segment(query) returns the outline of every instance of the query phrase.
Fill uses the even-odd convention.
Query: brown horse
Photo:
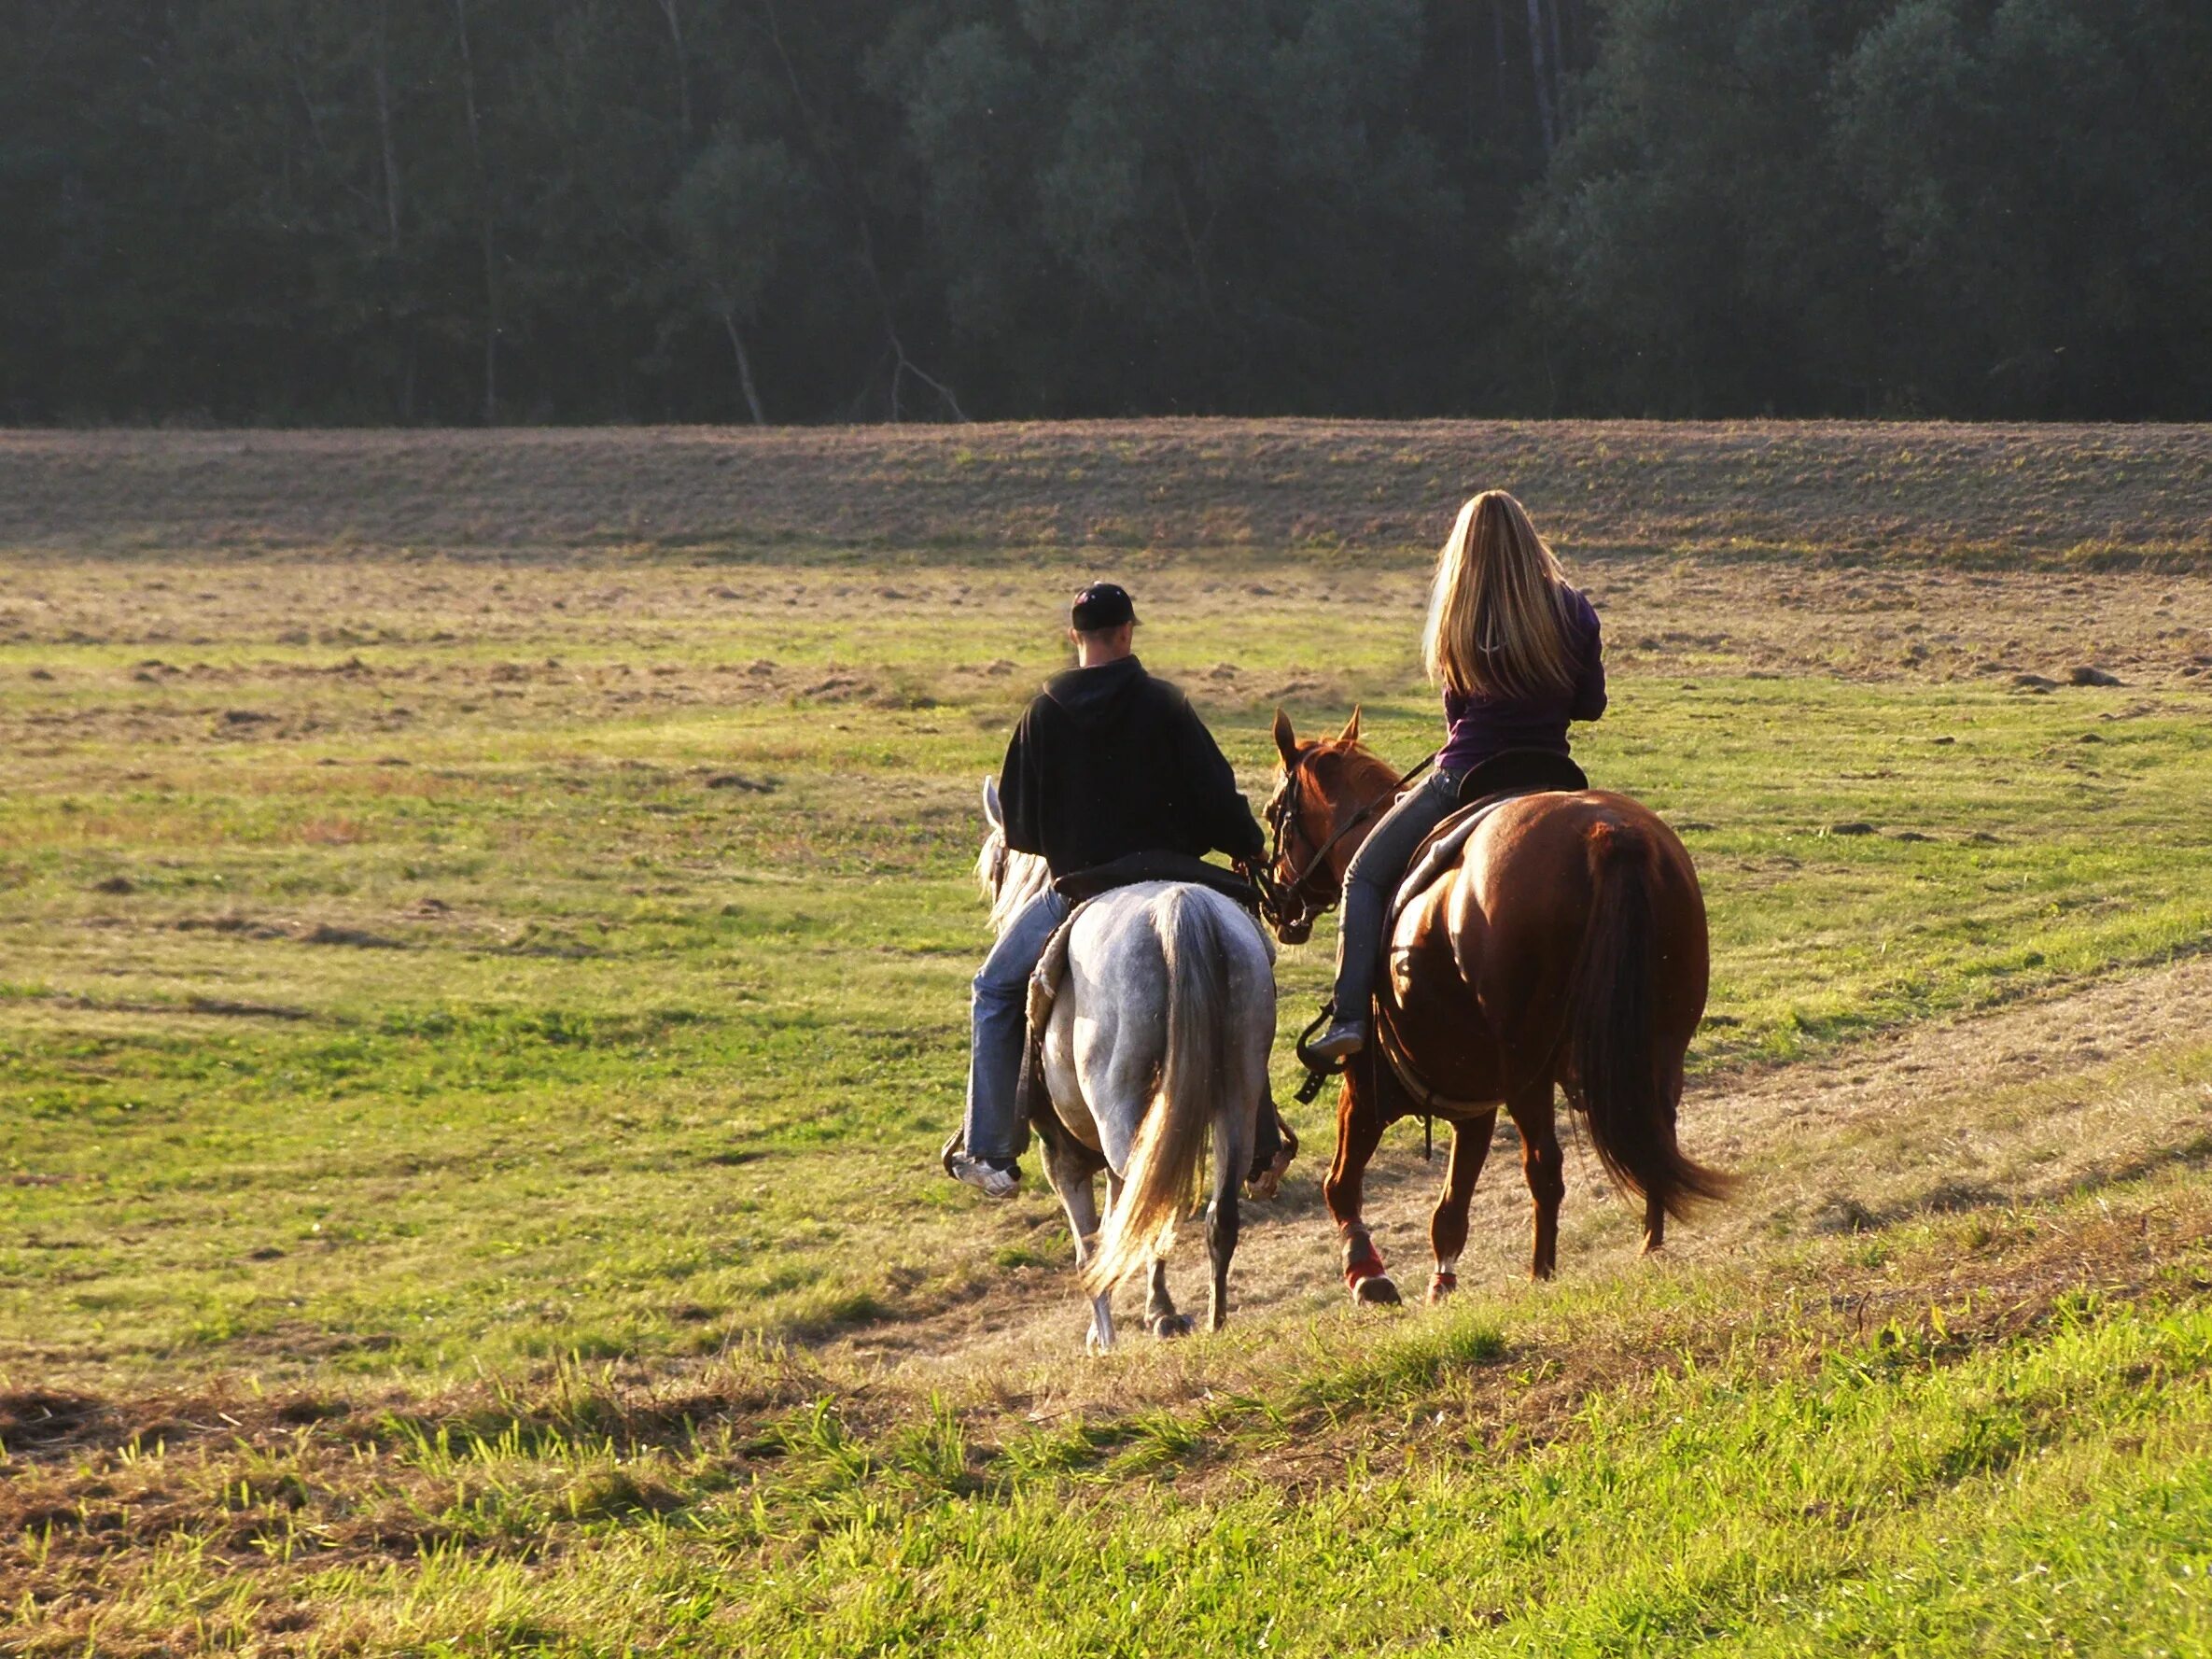
[[[1473,1193],[1502,1104],[1518,1128],[1535,1219],[1532,1276],[1552,1276],[1564,1182],[1555,1120],[1555,1085],[1585,1114],[1597,1157],[1615,1183],[1645,1198],[1645,1252],[1661,1247],[1667,1216],[1681,1216],[1694,1200],[1723,1197],[1731,1182],[1683,1155],[1675,1132],[1687,1047],[1702,1017],[1710,964],[1702,895],[1687,850],[1650,809],[1618,794],[1582,790],[1526,794],[1505,802],[1482,822],[1454,864],[1407,907],[1392,930],[1371,1043],[1349,1064],[1339,1104],[1337,1149],[1323,1192],[1343,1243],[1346,1280],[1356,1300],[1396,1304],[1400,1298],[1362,1220],[1363,1175],[1387,1124],[1424,1110],[1451,1123],[1449,1164],[1430,1228],[1436,1264],[1428,1297],[1437,1301],[1453,1290]],[[1278,934],[1293,944],[1307,935],[1314,914],[1336,901],[1351,856],[1401,780],[1359,740],[1358,711],[1337,739],[1301,743],[1280,710],[1273,728],[1283,773],[1270,808]]]

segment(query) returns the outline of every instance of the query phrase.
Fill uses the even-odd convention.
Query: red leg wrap
[[[1385,1270],[1383,1258],[1368,1237],[1361,1236],[1348,1243],[1346,1249],[1345,1281],[1350,1287],[1356,1288],[1361,1280],[1383,1275]]]

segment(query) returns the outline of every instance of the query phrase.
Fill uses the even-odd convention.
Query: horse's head
[[[987,777],[982,791],[986,828],[974,871],[989,910],[994,932],[1002,934],[1015,916],[1051,881],[1050,870],[1043,857],[1012,850],[1007,843],[1003,809],[994,780]]]
[[[1272,731],[1281,765],[1278,784],[1266,808],[1271,841],[1267,870],[1272,926],[1282,942],[1295,945],[1308,939],[1318,918],[1340,893],[1345,868],[1392,794],[1397,777],[1391,767],[1360,741],[1360,711],[1356,706],[1341,733],[1336,738],[1300,742],[1286,713],[1278,709]]]

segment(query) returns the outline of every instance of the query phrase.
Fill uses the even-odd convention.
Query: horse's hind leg
[[[1426,1300],[1433,1305],[1443,1301],[1457,1286],[1456,1267],[1467,1238],[1469,1205],[1491,1144],[1496,1118],[1495,1108],[1480,1117],[1453,1124],[1446,1180],[1432,1216],[1431,1237],[1436,1264]]]
[[[1045,1136],[1044,1161],[1049,1178],[1063,1205],[1074,1241],[1079,1272],[1097,1248],[1100,1218],[1097,1203],[1094,1169],[1075,1148],[1057,1135]],[[1085,1350],[1094,1356],[1110,1352],[1116,1343],[1109,1294],[1092,1298],[1092,1321],[1085,1337]]]
[[[1207,1235],[1211,1271],[1208,1329],[1218,1332],[1225,1323],[1228,1302],[1227,1274],[1240,1232],[1239,1177],[1250,1162],[1250,1134],[1239,1132],[1225,1116],[1216,1121],[1212,1199],[1208,1207]],[[1187,1335],[1196,1328],[1193,1317],[1177,1312],[1168,1291],[1165,1259],[1155,1258],[1146,1315],[1155,1335],[1165,1338]]]
[[[1208,1216],[1208,1242],[1211,1275],[1209,1314],[1209,1329],[1218,1332],[1225,1326],[1228,1303],[1227,1274],[1240,1231],[1239,1200],[1236,1185],[1232,1182],[1218,1192]]]
[[[1559,1211],[1564,1189],[1561,1152],[1556,1133],[1556,1116],[1551,1085],[1548,1078],[1541,1088],[1508,1103],[1508,1109],[1522,1140],[1524,1174],[1532,1195],[1534,1236],[1531,1272],[1533,1279],[1548,1280],[1555,1272]]]
[[[1218,1332],[1225,1327],[1228,1310],[1228,1272],[1240,1234],[1240,1185],[1254,1155],[1260,1114],[1276,1114],[1267,1076],[1267,1049],[1272,1036],[1273,1017],[1270,1006],[1266,1021],[1253,1033],[1243,1055],[1241,1074],[1230,1078],[1225,1105],[1216,1110],[1212,1133],[1211,1199],[1207,1211],[1207,1240],[1211,1271],[1208,1329]],[[1279,1159],[1274,1167],[1278,1175],[1284,1160]],[[1295,1146],[1295,1139],[1286,1139],[1285,1146]],[[1238,1102],[1252,1103],[1239,1110]]]
[[[1154,1335],[1163,1339],[1177,1338],[1190,1334],[1195,1329],[1195,1322],[1191,1317],[1177,1311],[1168,1288],[1166,1258],[1155,1256],[1152,1261],[1146,1312],[1147,1322]]]

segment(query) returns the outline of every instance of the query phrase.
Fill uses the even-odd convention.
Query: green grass
[[[21,792],[0,807],[0,842],[17,847],[0,1049],[12,1110],[0,1158],[17,1180],[0,1320],[48,1364],[282,1365],[296,1348],[319,1364],[427,1372],[535,1356],[707,1352],[749,1331],[807,1335],[850,1315],[953,1297],[989,1263],[966,1242],[975,1218],[928,1160],[959,1108],[965,985],[983,936],[969,881],[969,781],[994,766],[997,732],[943,730],[944,715],[871,710],[864,739],[840,713],[782,708],[595,737],[656,770],[577,761],[554,734],[441,765],[428,795],[388,792],[389,766],[246,768],[195,761],[180,786],[91,796]],[[2083,707],[1988,693],[1725,680],[1697,687],[1633,681],[1583,748],[1592,772],[1687,824],[1712,906],[1715,1019],[1696,1064],[1787,1059],[1880,1028],[2199,949],[2212,924],[2205,725],[2180,698],[2118,724]],[[771,744],[791,779],[773,794],[702,788],[692,766],[755,766]],[[1368,729],[1396,757],[1428,738],[1427,711],[1389,702]],[[1326,941],[1284,960],[1289,1020],[1319,991]],[[1254,795],[1267,789],[1259,723],[1220,721]],[[994,1248],[1023,1244],[1044,1196],[986,1224]],[[297,1020],[191,1013],[193,1000],[297,1010]],[[351,929],[390,946],[309,945],[317,926]],[[303,841],[301,826],[349,824],[345,844]],[[1845,820],[1932,838],[1827,834]],[[122,873],[126,897],[88,891]]]
[[[1634,1273],[1569,1262],[1570,1281],[1392,1327],[1298,1306],[1187,1348],[1085,1369],[936,1358],[989,1309],[1072,1306],[1065,1233],[1043,1191],[984,1210],[933,1168],[961,1096],[966,984],[985,940],[971,879],[978,786],[1026,693],[1052,666],[1064,571],[1015,559],[690,566],[630,555],[493,568],[359,553],[343,561],[167,557],[0,565],[0,1404],[9,1415],[1,1652],[883,1652],[1903,1651],[2203,1647],[2207,1526],[2205,1215],[2195,1195],[2206,1060],[2195,1033],[2109,1074],[1995,1079],[1977,1137],[2111,1094],[2153,1126],[2082,1188],[1933,1216],[1859,1170],[1941,1171],[1944,1125],[1869,1124],[1773,1155],[1791,1181],[1875,1203],[1857,1236],[1785,1206],[1740,1259]],[[1737,566],[1626,561],[1592,566],[1615,643],[1615,709],[1577,744],[1593,777],[1648,800],[1682,830],[1706,884],[1715,977],[1685,1132],[1700,1139],[1699,1097],[1761,1069],[1853,1054],[1866,1039],[2198,955],[2212,935],[2212,709],[2171,619],[2203,604],[2200,583],[2127,591],[2124,689],[2015,692],[2009,671],[2097,654],[2035,627],[2057,588],[1975,588],[1961,638],[1924,661],[1838,576],[1789,616]],[[1271,709],[1332,731],[1358,697],[1371,740],[1405,764],[1438,737],[1409,654],[1419,572],[1353,560],[1186,559],[1143,553],[1146,656],[1191,687],[1256,801],[1269,787]],[[1331,1132],[1315,1109],[1283,1224],[1321,1229],[1310,1186]],[[1318,998],[1331,938],[1282,958],[1288,1010]],[[890,1371],[823,1343],[907,1330],[917,1362]]]
[[[995,766],[1000,732],[959,711],[806,707],[754,705],[591,729],[547,724],[374,743],[421,757],[404,769],[338,744],[55,755],[0,804],[8,972],[0,991],[12,1243],[0,1246],[0,1329],[46,1367],[326,1366],[426,1373],[556,1356],[708,1352],[755,1332],[789,1337],[959,1297],[1051,1212],[1042,1194],[980,1221],[930,1160],[960,1098],[965,983],[984,937],[970,882],[973,781]],[[1581,746],[1589,770],[1682,823],[1706,884],[1715,949],[1714,1024],[1694,1056],[1700,1070],[1798,1057],[1869,1032],[2199,949],[2212,926],[2207,733],[2193,693],[2138,698],[2125,722],[2087,697],[2031,698],[1971,688],[1645,676],[1619,683],[1615,712]],[[1370,703],[1371,738],[1402,761],[1433,740],[1421,701]],[[1227,710],[1215,723],[1255,798],[1267,791],[1267,738],[1256,713]],[[1318,995],[1329,940],[1284,958],[1292,1007]],[[774,793],[704,787],[712,766],[768,773]],[[375,943],[310,944],[320,928]]]
[[[211,1646],[260,1639],[306,1609],[335,1646],[429,1652],[1271,1652],[1736,1651],[1763,1652],[2197,1651],[2212,1632],[2212,1323],[2203,1195],[2171,1180],[2014,1220],[1996,1239],[1950,1221],[1897,1229],[1883,1270],[1848,1274],[1849,1244],[1813,1244],[1764,1269],[1529,1291],[1359,1339],[1348,1315],[1321,1321],[1303,1366],[1183,1407],[981,1435],[942,1399],[869,1427],[865,1389],[750,1413],[764,1362],[740,1355],[695,1395],[648,1404],[570,1371],[533,1399],[505,1392],[441,1418],[387,1416],[209,1456],[146,1441],[126,1450],[81,1514],[49,1517],[30,1549],[49,1587],[96,1582],[101,1600],[80,1630],[119,1652],[188,1619]],[[197,1505],[198,1532],[100,1563],[82,1562],[78,1528],[121,1508],[120,1526],[180,1499]],[[1989,1287],[1934,1289],[1965,1257]],[[1828,1287],[1846,1276],[1862,1285],[1857,1321]]]
[[[1588,1401],[1567,1441],[1536,1451],[1478,1443],[1402,1472],[1355,1463],[1339,1487],[1307,1502],[1265,1490],[1199,1504],[1157,1492],[1070,1502],[1057,1492],[944,1499],[918,1514],[844,1516],[772,1584],[707,1581],[701,1590],[737,1600],[759,1639],[791,1653],[929,1651],[936,1644],[1042,1652],[1337,1652],[1431,1645],[1472,1652],[1604,1652],[1717,1646],[1747,1652],[2011,1651],[2050,1642],[2070,1651],[2190,1651],[2212,1638],[2211,1523],[2212,1315],[2123,1315],[2079,1323],[1937,1370],[1894,1343],[1839,1353],[1819,1376],[1774,1384],[1729,1366]]]

